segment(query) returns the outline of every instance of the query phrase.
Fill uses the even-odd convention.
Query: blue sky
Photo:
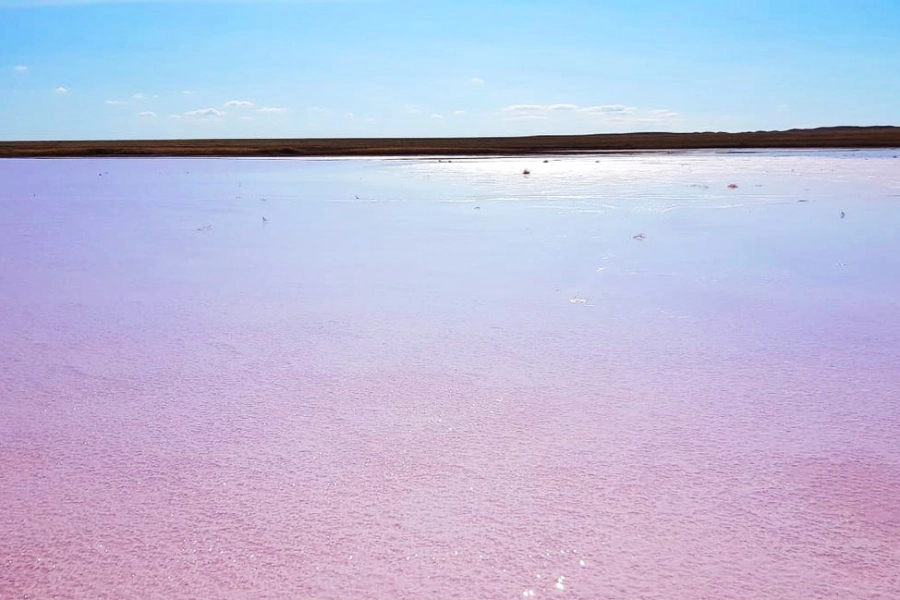
[[[896,0],[615,0],[453,0],[280,0],[258,1],[184,0],[0,0],[0,139],[119,139],[241,137],[454,136],[592,133],[636,131],[731,131],[836,125],[900,124],[900,3]]]

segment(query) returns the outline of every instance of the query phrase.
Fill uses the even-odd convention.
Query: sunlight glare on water
[[[900,161],[889,151],[680,153],[522,158],[350,160],[0,160],[0,598],[305,598],[825,599],[900,598]]]

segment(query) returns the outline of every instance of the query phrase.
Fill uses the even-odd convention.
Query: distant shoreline
[[[351,138],[317,139],[240,139],[98,141],[22,141],[0,142],[0,158],[107,157],[326,157],[531,155],[575,153],[723,149],[900,148],[900,127],[831,127],[825,128],[733,133],[712,132],[698,133],[645,133],[465,138]]]

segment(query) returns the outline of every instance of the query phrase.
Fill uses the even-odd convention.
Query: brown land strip
[[[358,156],[452,156],[475,155],[521,155],[659,150],[718,149],[834,148],[900,148],[900,127],[832,127],[827,128],[731,133],[642,133],[516,137],[454,138],[366,138],[344,139],[260,139],[104,141],[40,141],[0,142],[0,157],[194,156],[199,157]]]

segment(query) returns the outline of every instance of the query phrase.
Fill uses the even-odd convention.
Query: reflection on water
[[[5,160],[0,165],[0,598],[361,598],[808,599],[900,597],[900,368],[900,162],[893,151],[694,153],[439,160]]]

